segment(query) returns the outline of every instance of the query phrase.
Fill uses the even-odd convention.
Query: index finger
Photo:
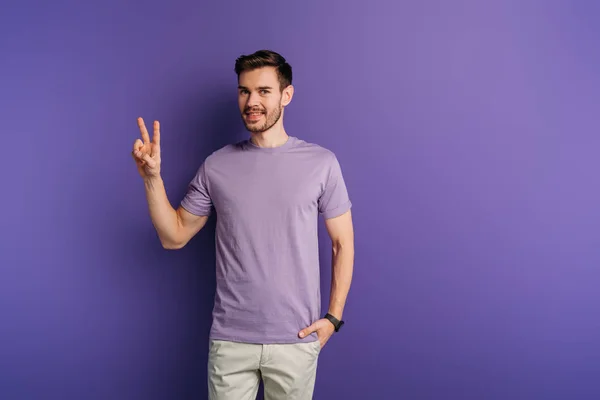
[[[149,135],[145,125],[144,122],[143,118],[139,117],[138,118],[138,125],[145,145],[150,143]]]
[[[160,125],[159,121],[154,121],[154,127],[153,140],[156,145],[160,145]]]

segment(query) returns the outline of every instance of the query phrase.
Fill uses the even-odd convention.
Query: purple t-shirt
[[[290,136],[284,145],[273,148],[261,148],[247,140],[221,148],[207,157],[198,171],[180,205],[194,215],[208,215],[215,211],[217,216],[216,237],[216,293],[210,337],[216,339],[265,344],[274,343],[293,343],[316,340],[315,333],[304,340],[298,337],[298,332],[322,317],[321,309],[319,254],[317,233],[319,214],[326,219],[338,216],[349,210],[351,204],[338,160],[332,151]]]

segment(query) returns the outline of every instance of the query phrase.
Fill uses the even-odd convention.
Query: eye
[[[268,90],[264,89],[263,88],[260,92],[262,93],[260,94],[268,94],[269,93]]]

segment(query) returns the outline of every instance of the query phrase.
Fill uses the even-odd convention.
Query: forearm
[[[332,260],[332,276],[329,308],[328,312],[341,321],[346,301],[351,284],[353,274],[354,254],[354,248],[353,244],[341,245],[343,244],[333,245]]]
[[[179,247],[179,241],[178,237],[179,225],[178,216],[176,211],[169,202],[164,184],[160,177],[145,179],[144,181],[150,216],[153,224],[157,232],[163,247],[171,249]]]

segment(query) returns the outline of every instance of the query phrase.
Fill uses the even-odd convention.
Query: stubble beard
[[[244,119],[244,116],[242,116],[243,121],[247,130],[253,133],[261,133],[266,131],[272,127],[280,120],[282,112],[282,107],[281,105],[271,112],[266,112],[266,120],[263,124],[249,123]]]

